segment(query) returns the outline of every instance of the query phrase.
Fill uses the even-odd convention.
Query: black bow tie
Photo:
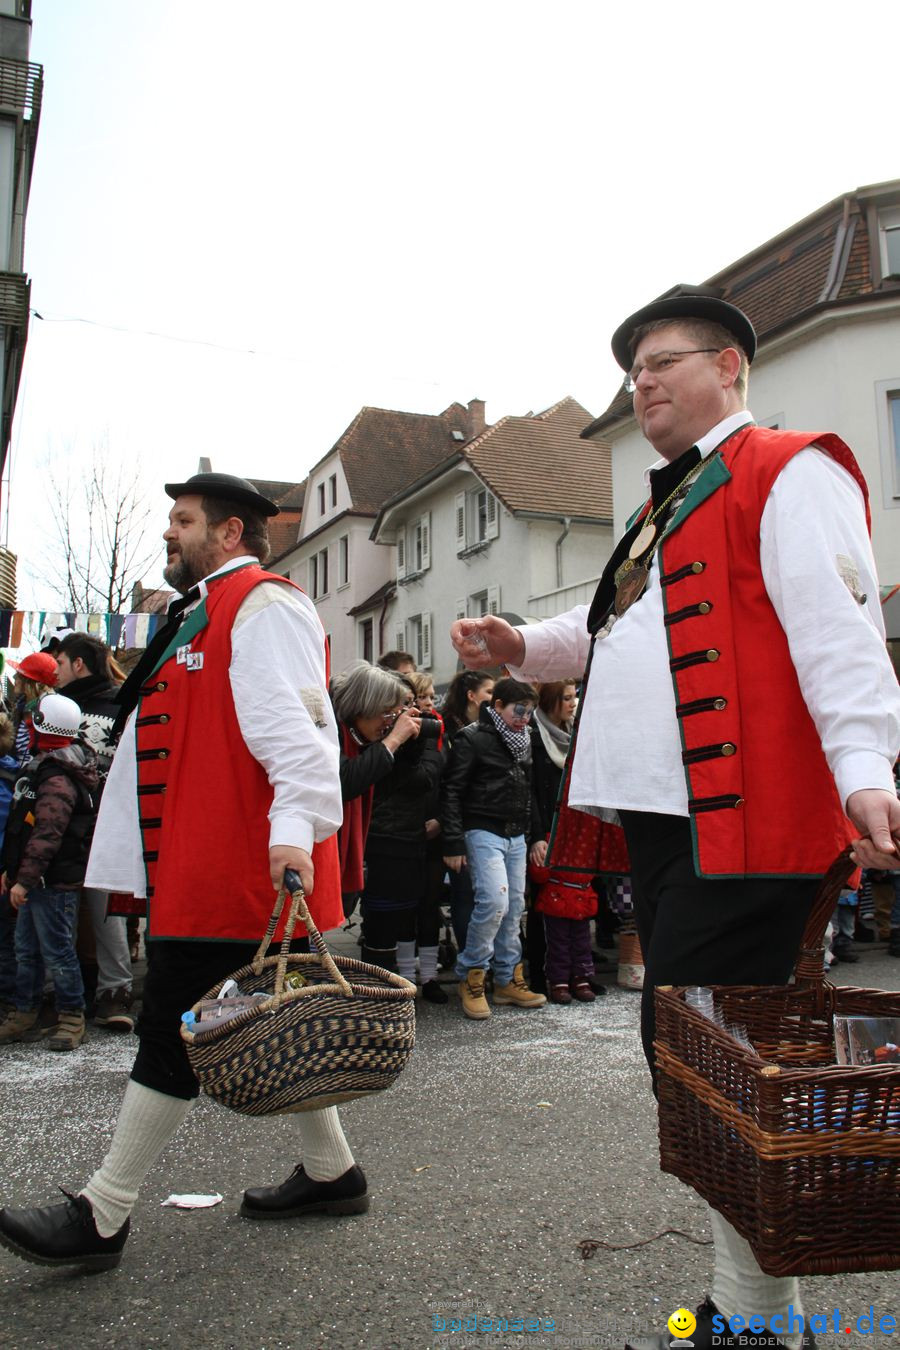
[[[120,708],[113,730],[113,736],[118,737],[130,713],[137,705],[143,685],[153,672],[160,658],[177,632],[185,616],[186,609],[201,598],[200,587],[195,585],[182,597],[171,604],[167,613],[166,621],[157,632],[118,692],[117,698]]]

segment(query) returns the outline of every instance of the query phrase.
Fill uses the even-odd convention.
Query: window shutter
[[[500,589],[499,585],[492,585],[487,588],[487,614],[494,615],[498,614],[500,609]]]
[[[488,492],[486,498],[486,539],[492,539],[498,537],[499,531],[499,505],[497,499],[492,493]]]
[[[466,545],[466,494],[463,492],[456,494],[455,505],[456,548],[459,553]]]
[[[406,573],[406,531],[404,524],[398,533],[396,546],[397,552],[397,573],[398,579],[403,578]]]
[[[465,597],[457,599],[455,603],[455,619],[459,620],[467,618],[467,602]]]
[[[406,642],[405,629],[405,625],[401,624],[395,629],[395,639],[394,650],[404,650]]]
[[[422,570],[430,569],[430,536],[431,516],[431,512],[426,512],[421,518],[421,534]]]
[[[430,669],[432,664],[432,654],[431,650],[432,642],[432,614],[430,612],[421,614],[421,636],[422,666],[426,669]]]
[[[312,598],[316,599],[318,594],[317,585],[317,558],[314,554],[309,560],[309,593]]]

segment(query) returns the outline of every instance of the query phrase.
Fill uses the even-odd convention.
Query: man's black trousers
[[[820,881],[789,878],[738,880],[713,880],[698,878],[694,865],[690,822],[687,817],[621,811],[621,818],[632,863],[632,882],[636,920],[645,964],[641,1026],[644,1052],[655,1079],[653,1043],[655,1032],[654,988],[658,985],[775,985],[787,983],[793,970],[804,928]]]

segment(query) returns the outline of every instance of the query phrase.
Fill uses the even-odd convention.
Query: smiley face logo
[[[697,1326],[695,1315],[685,1308],[678,1308],[668,1319],[667,1325],[674,1338],[683,1339],[689,1337]]]

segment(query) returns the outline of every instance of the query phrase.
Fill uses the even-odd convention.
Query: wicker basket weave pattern
[[[817,1274],[900,1268],[900,1070],[896,1066],[856,1067],[834,1065],[833,1014],[900,1018],[900,993],[825,985],[820,942],[837,893],[853,866],[842,858],[824,881],[805,932],[797,984],[787,987],[717,986],[714,996],[727,1021],[743,1025],[755,1050],[749,1051],[684,1001],[683,989],[656,990],[661,1166],[693,1187],[749,1241],[762,1268],[772,1275]]]
[[[412,1053],[415,1041],[414,986],[399,976],[352,958],[332,957],[310,918],[299,888],[294,893],[279,957],[263,956],[278,921],[279,902],[255,960],[232,975],[245,993],[266,992],[272,997],[224,1022],[199,1023],[196,1032],[181,1029],[189,1059],[205,1093],[229,1108],[248,1115],[280,1114],[318,1109],[386,1089],[396,1080]],[[298,913],[303,918],[317,952],[289,955],[288,946]],[[308,983],[297,990],[284,985],[287,970],[300,971]],[[203,997],[216,999],[224,980]]]

